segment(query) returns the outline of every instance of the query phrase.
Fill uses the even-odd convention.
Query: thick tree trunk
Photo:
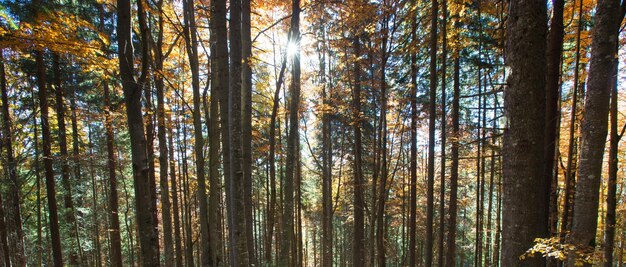
[[[129,130],[131,145],[133,174],[137,222],[141,249],[140,258],[143,266],[159,266],[158,250],[158,235],[156,221],[154,220],[152,206],[152,196],[149,171],[147,149],[141,102],[142,88],[143,80],[135,81],[133,75],[134,71],[133,60],[133,48],[131,34],[131,8],[130,1],[126,0],[117,0],[117,6],[118,10],[117,23],[118,48],[120,72],[126,105],[126,112]]]
[[[3,236],[2,243],[6,259],[10,259],[14,266],[21,267],[26,266],[26,258],[24,248],[24,233],[22,227],[22,222],[20,206],[20,183],[17,176],[17,162],[14,155],[13,146],[13,137],[11,116],[9,112],[9,106],[7,84],[3,53],[0,49],[0,84],[2,103],[2,135],[3,139],[2,143],[6,150],[6,167],[8,175],[8,180],[4,182],[8,186],[6,202],[5,206],[0,208],[1,209],[5,208],[6,213],[0,219],[4,223],[10,227],[2,227],[2,229],[7,234]],[[7,267],[12,265],[7,262]],[[8,248],[4,245],[7,245],[6,241],[8,241]]]
[[[599,191],[601,179],[603,157],[607,133],[610,92],[613,85],[614,66],[617,43],[617,34],[619,11],[619,0],[600,0],[598,3],[592,35],[591,55],[585,102],[585,106],[581,128],[581,143],[580,158],[578,166],[578,180],[576,184],[577,190],[574,203],[575,208],[572,219],[572,228],[568,241],[580,250],[593,250],[595,246],[599,200]],[[568,259],[568,266],[573,266],[578,258],[575,252],[570,252]]]
[[[520,260],[520,256],[533,246],[534,238],[548,236],[548,224],[546,216],[548,208],[547,194],[550,184],[543,176],[544,155],[546,42],[547,18],[546,3],[538,0],[528,1],[510,1],[507,34],[506,61],[510,67],[511,72],[508,78],[508,87],[505,96],[505,113],[508,118],[509,127],[505,131],[503,150],[504,199],[503,214],[502,266],[538,266],[546,261],[537,256]]]

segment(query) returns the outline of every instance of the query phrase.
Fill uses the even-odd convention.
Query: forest
[[[626,85],[626,32],[626,0],[99,0],[0,0],[0,267],[49,266],[323,266],[463,266],[622,267],[626,261],[626,147],[620,140],[626,131]]]

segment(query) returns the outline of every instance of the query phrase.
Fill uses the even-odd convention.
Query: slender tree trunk
[[[503,150],[504,197],[503,218],[503,237],[502,266],[538,266],[546,263],[541,257],[528,257],[524,260],[520,260],[520,256],[533,246],[534,238],[548,236],[548,224],[547,219],[548,199],[546,199],[550,184],[543,176],[544,165],[545,89],[547,12],[545,2],[539,1],[516,1],[510,1],[509,9],[507,50],[506,61],[512,70],[508,78],[509,86],[505,95],[505,106],[509,121],[508,128],[505,132]]]
[[[361,129],[362,125],[361,108],[361,67],[359,59],[354,61],[354,82],[352,96],[353,127],[354,133],[354,223],[353,246],[353,257],[352,261],[354,266],[365,266],[365,232],[364,214],[365,206],[364,193],[365,185],[363,180],[362,145],[362,136]],[[355,57],[359,58],[361,51],[360,37],[355,35],[353,43]]]
[[[387,48],[387,44],[389,36],[388,29],[387,15],[384,15],[381,27],[382,29],[381,49],[380,86],[379,84],[380,92],[380,139],[380,184],[378,194],[378,203],[376,215],[377,215],[376,230],[376,243],[378,252],[377,257],[378,266],[382,267],[386,266],[385,236],[385,207],[387,195],[388,162],[387,161],[387,110],[388,96],[386,80],[386,70],[388,57]],[[383,4],[387,4],[386,0]]]
[[[17,162],[14,155],[13,148],[13,141],[12,122],[9,110],[8,92],[3,52],[0,48],[0,85],[2,101],[2,115],[3,119],[2,128],[2,135],[4,139],[2,142],[6,150],[6,167],[8,175],[8,180],[4,183],[8,186],[6,202],[5,206],[0,209],[6,208],[0,219],[4,223],[10,227],[2,227],[1,230],[6,233],[2,235],[2,246],[6,257],[5,260],[10,258],[13,265],[19,267],[26,266],[26,258],[24,250],[24,233],[22,227],[22,222],[20,206],[20,184],[17,174]],[[11,266],[10,262],[6,262],[7,267]]]
[[[593,31],[593,39],[591,47],[591,59],[585,101],[585,106],[581,128],[581,143],[580,160],[578,166],[578,180],[576,184],[577,191],[574,204],[575,208],[572,219],[572,228],[569,238],[571,243],[584,250],[593,249],[595,245],[595,236],[597,225],[599,198],[599,190],[601,178],[603,157],[608,124],[609,102],[611,89],[613,85],[614,66],[617,43],[617,34],[619,11],[619,0],[602,0],[598,2]],[[573,266],[578,258],[573,251],[568,258],[568,266]]]
[[[323,103],[322,116],[322,188],[322,266],[333,266],[333,244],[332,240],[333,234],[332,214],[333,210],[332,195],[332,143],[330,139],[332,135],[330,113],[329,107],[331,106],[330,99],[332,97],[331,88],[327,88],[325,78],[325,62],[321,61],[321,65],[320,76],[322,76],[322,103]]]
[[[546,180],[550,182],[550,187],[546,193],[550,203],[549,211],[545,215],[549,223],[550,236],[556,236],[558,233],[557,229],[558,215],[558,177],[555,173],[555,168],[557,160],[556,156],[557,136],[559,129],[559,119],[560,115],[559,108],[560,86],[560,72],[563,47],[564,28],[563,21],[564,0],[552,0],[553,11],[548,38],[547,57],[546,90],[546,105],[545,142],[544,155],[545,163],[544,176]],[[554,266],[555,260],[549,259],[550,266]]]
[[[564,205],[561,221],[561,228],[560,230],[562,238],[571,229],[571,215],[573,212],[573,202],[575,191],[574,186],[575,182],[574,175],[575,177],[574,166],[574,158],[577,150],[577,146],[575,134],[576,130],[576,123],[578,99],[580,63],[580,54],[582,23],[583,1],[580,1],[578,12],[578,21],[576,37],[576,43],[574,75],[574,85],[572,91],[573,96],[570,117],[569,135],[566,171],[565,176]]]
[[[193,117],[195,162],[197,182],[197,199],[199,203],[200,211],[199,215],[200,223],[200,236],[201,266],[208,266],[213,264],[211,261],[211,254],[212,248],[210,242],[208,207],[206,191],[205,166],[204,153],[204,139],[202,131],[201,105],[200,84],[196,25],[194,4],[194,0],[188,0],[183,3],[185,27],[185,33],[186,47],[192,75],[193,103]]]
[[[458,53],[454,56],[454,87],[452,109],[452,135],[454,138],[451,148],[451,155],[452,159],[450,172],[450,185],[449,216],[447,243],[446,256],[446,260],[445,262],[447,267],[454,267],[456,259],[456,245],[457,211],[458,176],[459,164],[459,143],[458,138],[460,137],[459,118],[460,78],[460,61]]]
[[[169,131],[168,140],[169,154],[170,178],[172,197],[172,207],[173,219],[174,233],[175,255],[175,261],[177,267],[183,267],[183,252],[181,234],[181,228],[179,208],[178,188],[178,184],[176,174],[176,162],[174,157],[174,153],[173,136],[174,136],[172,127],[173,123],[170,114]]]
[[[409,266],[413,267],[417,265],[416,258],[416,243],[417,233],[416,229],[417,205],[417,118],[417,85],[417,56],[415,50],[411,54],[411,93],[410,97],[411,101],[411,137],[410,160],[410,202],[409,207],[410,211],[409,220]],[[415,42],[416,35],[417,23],[416,18],[413,18],[412,25],[412,36]]]
[[[294,179],[296,176],[297,155],[299,151],[299,119],[300,97],[300,55],[299,50],[291,57],[293,67],[292,74],[291,94],[289,113],[289,134],[287,142],[286,175],[283,190],[284,196],[282,222],[282,243],[279,261],[279,266],[289,266],[295,256],[295,251],[291,251],[294,234]],[[299,44],[300,38],[300,0],[292,0],[292,7],[291,30],[290,42]]]
[[[613,258],[616,224],[617,186],[618,164],[618,156],[619,142],[622,136],[618,132],[618,92],[617,85],[618,62],[616,59],[614,62],[613,70],[611,94],[610,113],[610,133],[609,156],[609,169],[607,185],[606,221],[604,225],[604,266],[609,267],[613,266]],[[614,51],[617,53],[618,49]]]
[[[242,149],[243,193],[245,225],[245,234],[248,257],[248,263],[251,265],[256,265],[256,252],[254,244],[254,229],[253,204],[252,197],[253,193],[252,188],[252,97],[252,57],[251,24],[250,17],[251,13],[250,0],[241,0],[242,7],[241,12],[241,17],[242,21],[241,26],[242,62],[242,81],[241,85],[242,115]]]
[[[445,213],[445,193],[446,189],[445,185],[446,171],[446,129],[447,125],[446,110],[446,79],[447,57],[447,0],[443,0],[442,5],[443,20],[442,23],[442,54],[441,71],[442,75],[441,84],[441,149],[441,170],[440,191],[439,200],[440,198],[439,215],[438,249],[438,266],[442,267],[444,263],[444,247]]]
[[[435,156],[435,132],[436,110],[437,67],[437,41],[438,0],[433,0],[431,10],[431,23],[429,47],[430,51],[430,65],[429,110],[428,156],[427,191],[427,204],[425,252],[425,266],[429,267],[433,265],[433,238],[434,196]]]
[[[142,78],[137,82],[133,76],[134,71],[133,60],[133,52],[131,34],[131,8],[130,1],[126,0],[118,0],[117,6],[118,10],[117,25],[118,46],[120,73],[122,80],[126,105],[126,112],[129,130],[132,156],[133,178],[134,182],[136,211],[141,251],[140,256],[141,262],[143,266],[159,266],[158,249],[158,235],[156,221],[154,220],[152,206],[152,196],[149,171],[147,149],[141,102],[142,85],[145,80]]]
[[[39,102],[41,113],[41,122],[42,130],[44,166],[46,181],[46,193],[47,191],[49,225],[53,258],[53,263],[55,267],[63,267],[63,259],[59,228],[58,213],[58,208],[56,198],[56,193],[51,148],[51,136],[49,123],[48,98],[46,84],[46,68],[42,50],[37,50],[35,53],[37,69],[37,79],[39,90]]]
[[[41,192],[41,175],[40,171],[39,150],[39,140],[37,123],[36,114],[37,113],[35,100],[34,89],[31,93],[33,108],[33,133],[35,158],[34,159],[34,168],[36,179],[36,204],[37,208],[36,214],[37,220],[36,224],[37,228],[36,248],[37,254],[37,266],[43,266],[43,240],[42,231]]]

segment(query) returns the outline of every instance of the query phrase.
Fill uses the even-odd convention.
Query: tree
[[[131,33],[131,6],[129,0],[117,0],[117,19],[118,53],[120,73],[126,106],[126,113],[131,145],[134,188],[136,213],[140,246],[140,259],[143,266],[159,266],[158,249],[158,235],[156,222],[153,217],[150,180],[146,140],[141,101],[142,87],[145,81],[147,68],[142,67],[143,71],[139,79],[135,80],[133,64],[134,60]],[[147,57],[142,63],[147,64]]]
[[[352,102],[354,141],[354,220],[353,249],[353,258],[352,262],[354,266],[365,266],[365,253],[364,212],[365,208],[364,193],[364,187],[362,163],[362,136],[361,129],[362,125],[361,96],[361,67],[360,62],[361,46],[359,37],[355,35],[353,42],[355,59],[354,63],[354,82],[352,94]]]
[[[505,131],[503,150],[503,213],[502,266],[538,266],[543,261],[538,257],[520,259],[527,249],[531,248],[536,237],[545,237],[548,233],[548,224],[546,217],[548,207],[547,190],[549,183],[543,176],[544,158],[545,100],[546,40],[547,18],[545,1],[510,1],[507,34],[506,61],[511,71],[508,78],[508,86],[505,99],[505,113],[508,118],[508,127]]]
[[[580,158],[578,166],[578,179],[576,183],[577,192],[574,201],[574,210],[572,220],[572,228],[569,238],[569,242],[576,246],[578,250],[592,250],[595,245],[599,199],[599,190],[601,178],[603,157],[608,125],[609,102],[612,83],[613,68],[615,55],[615,49],[617,45],[617,35],[614,31],[618,28],[619,8],[619,1],[613,0],[600,0],[597,5],[597,10],[594,18],[595,22],[592,33],[593,37],[591,47],[591,59],[585,99],[585,105],[581,127],[581,139]],[[578,258],[575,251],[571,251],[568,256],[568,266],[574,266]]]
[[[430,74],[429,83],[429,115],[428,154],[427,187],[427,207],[425,253],[425,266],[430,267],[433,263],[433,241],[434,237],[433,233],[434,201],[435,150],[435,131],[436,109],[437,68],[437,56],[438,4],[438,0],[433,0],[431,10],[431,23],[429,47],[430,51],[430,57],[429,70]]]

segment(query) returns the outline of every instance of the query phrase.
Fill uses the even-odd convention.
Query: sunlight
[[[300,43],[296,42],[289,41],[287,45],[286,52],[289,59],[293,58],[295,56],[299,56],[299,48],[300,50],[299,44]]]

